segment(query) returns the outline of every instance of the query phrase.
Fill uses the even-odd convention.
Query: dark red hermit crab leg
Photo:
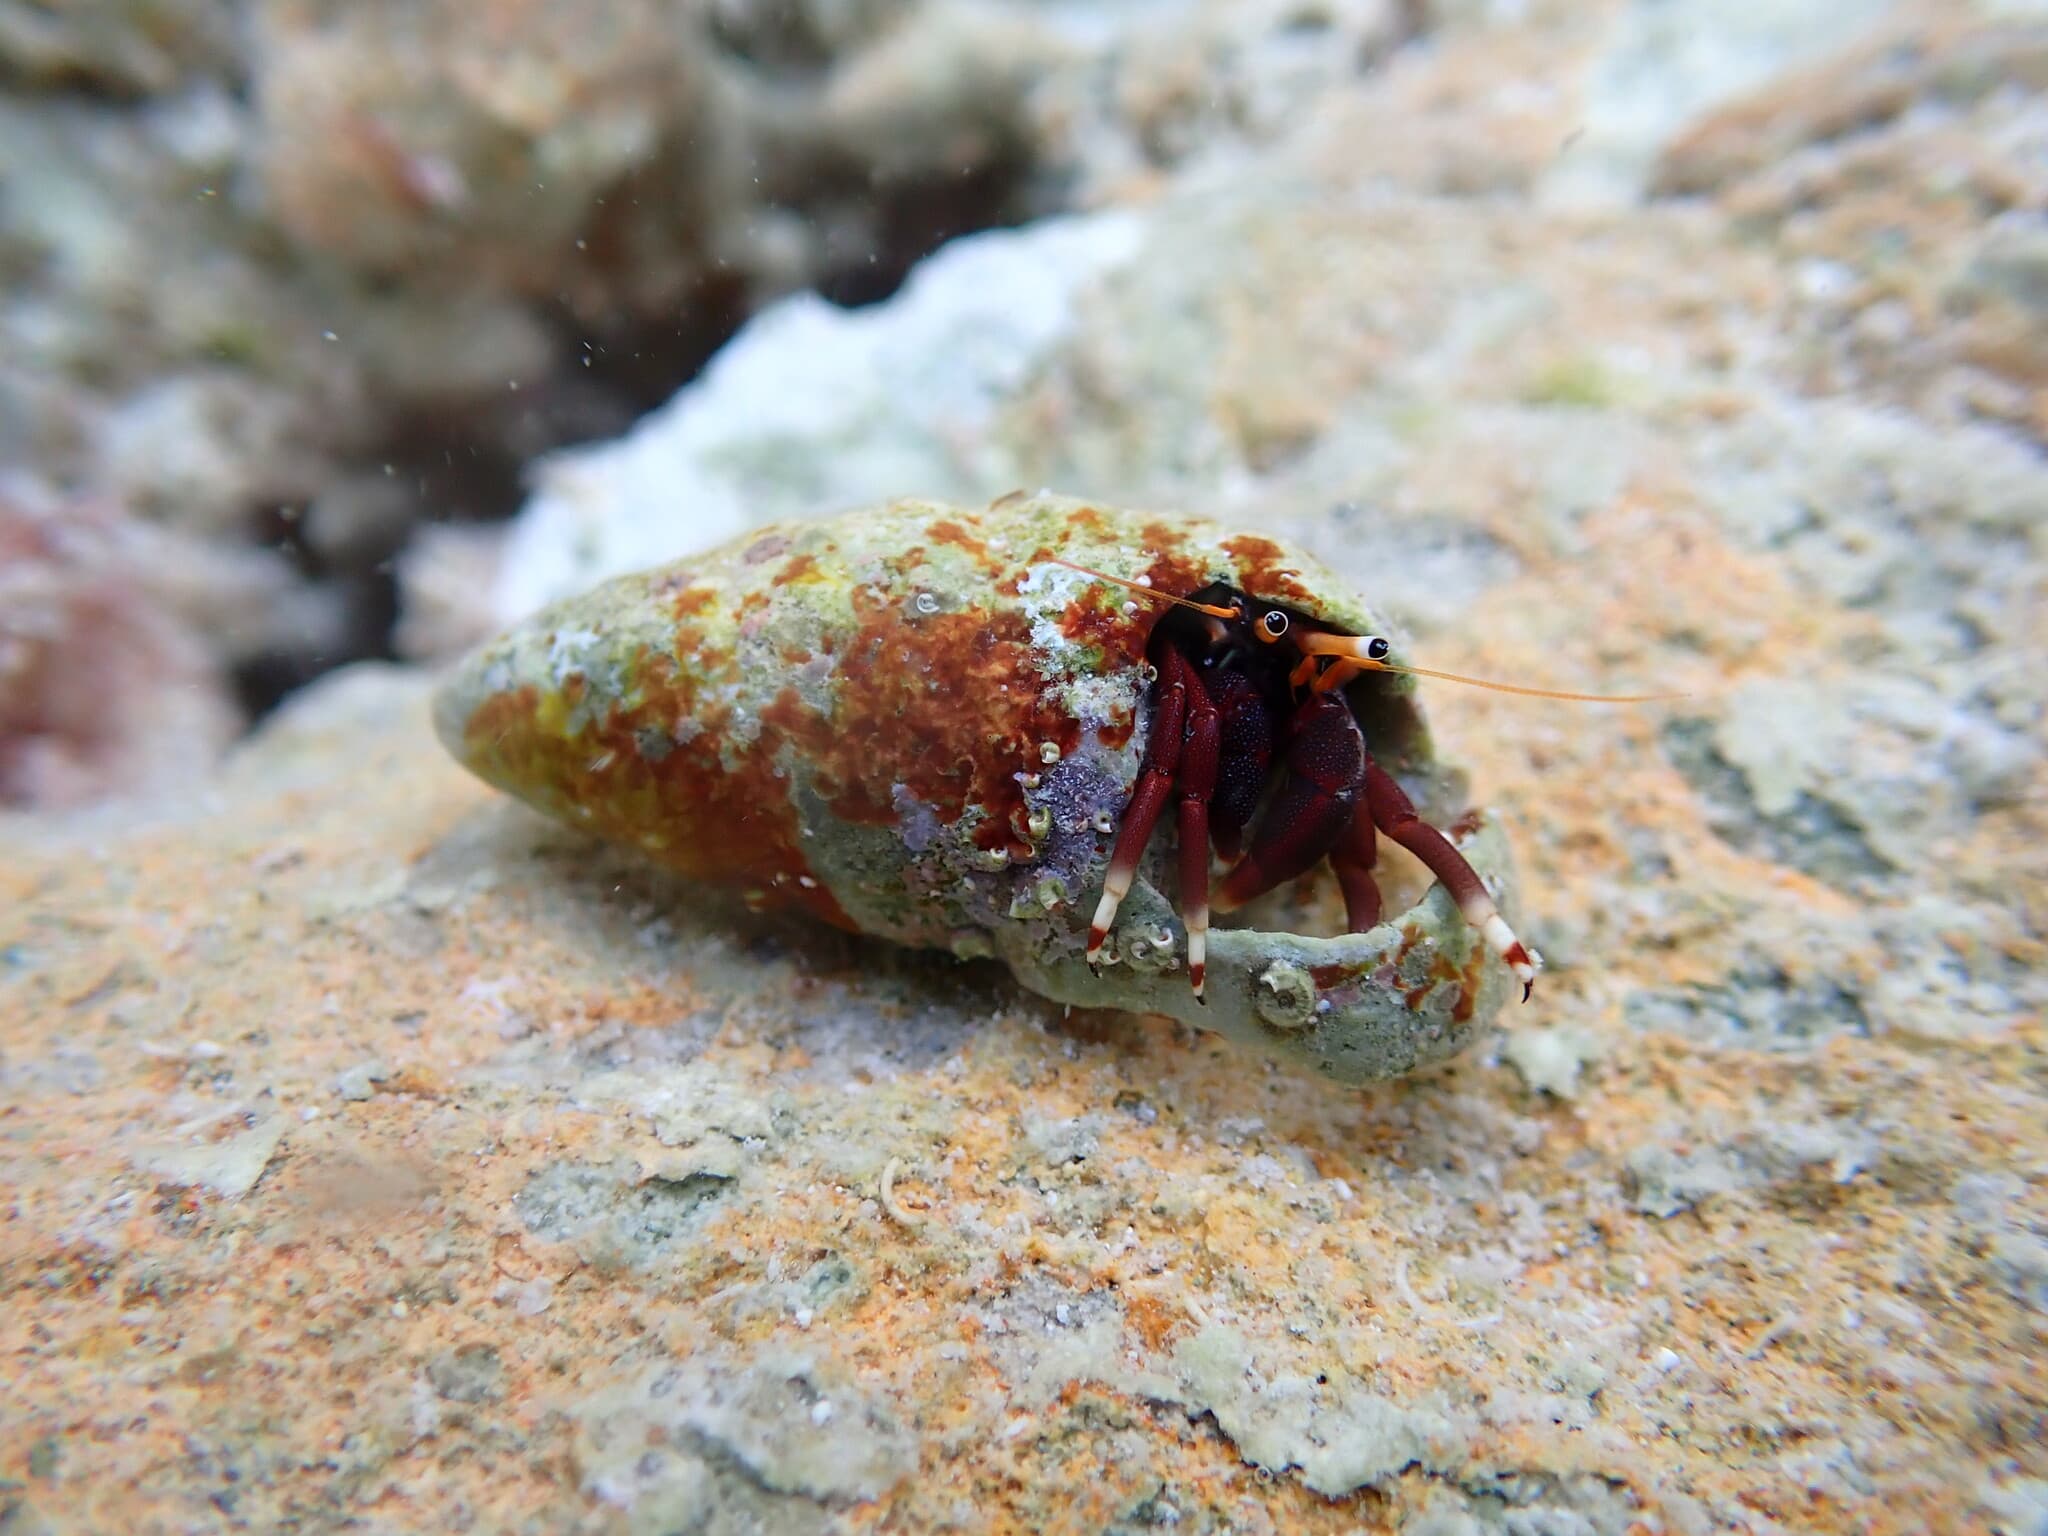
[[[1210,802],[1214,795],[1218,773],[1221,731],[1220,715],[1197,671],[1177,652],[1170,652],[1172,662],[1183,672],[1188,701],[1186,732],[1179,772],[1179,838],[1183,916],[1187,934],[1189,972],[1195,998],[1205,1002],[1206,937],[1209,923]]]
[[[1260,690],[1244,672],[1226,668],[1213,671],[1203,678],[1204,686],[1219,715],[1219,741],[1216,789],[1207,806],[1211,845],[1219,857],[1233,864],[1242,851],[1244,829],[1255,813],[1269,777],[1279,729]]]
[[[1467,923],[1479,932],[1524,985],[1524,1002],[1529,999],[1537,973],[1536,963],[1501,916],[1474,869],[1441,832],[1420,819],[1396,780],[1368,756],[1364,790],[1373,821],[1389,836],[1415,854],[1452,895]]]
[[[1378,924],[1382,908],[1382,898],[1373,873],[1377,855],[1377,834],[1368,803],[1362,799],[1341,840],[1329,856],[1345,900],[1348,929],[1353,932],[1365,932]]]
[[[1216,902],[1218,910],[1229,911],[1318,865],[1338,843],[1355,814],[1366,755],[1363,740],[1347,705],[1330,695],[1312,695],[1295,711],[1286,752],[1286,775],[1260,821],[1250,849],[1225,877]]]
[[[1092,968],[1099,964],[1099,953],[1121,903],[1129,891],[1150,835],[1164,806],[1181,756],[1189,691],[1182,676],[1169,676],[1163,668],[1161,677],[1168,684],[1161,690],[1136,788],[1123,816],[1106,875],[1103,893],[1090,928],[1085,958]],[[1179,655],[1168,650],[1167,654],[1176,662]]]

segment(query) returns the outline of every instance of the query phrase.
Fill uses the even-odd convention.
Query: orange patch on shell
[[[511,790],[577,809],[576,820],[592,832],[694,878],[762,893],[767,904],[797,906],[845,929],[855,926],[826,887],[812,877],[797,819],[768,732],[729,763],[721,755],[727,723],[700,710],[694,686],[665,655],[644,653],[634,669],[634,695],[567,737],[541,724],[542,697],[532,685],[492,696],[476,710],[464,729],[468,757],[486,778]],[[675,722],[688,720],[699,728],[678,740]],[[581,694],[582,679],[571,677],[562,691]]]

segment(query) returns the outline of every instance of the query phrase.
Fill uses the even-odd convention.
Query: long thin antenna
[[[1676,700],[1688,696],[1679,692],[1619,695],[1585,693],[1508,684],[1430,669],[1383,662],[1364,661],[1359,664],[1366,670],[1377,670],[1429,677],[1511,694],[1556,700],[1597,703],[1644,703]]]
[[[1438,670],[1380,660],[1364,654],[1364,648],[1371,643],[1371,638],[1325,633],[1298,633],[1296,641],[1303,653],[1341,658],[1341,662],[1362,671],[1382,671],[1434,678],[1516,695],[1576,702],[1611,703],[1642,703],[1667,701],[1686,697],[1682,692],[1623,695],[1598,694],[1533,687],[1497,682]]]
[[[1234,609],[1201,603],[1162,592],[1137,582],[1118,577],[1057,557],[1047,557],[1054,563],[1106,582],[1122,587],[1153,600],[1185,606],[1213,617],[1228,620],[1237,620],[1241,615]]]

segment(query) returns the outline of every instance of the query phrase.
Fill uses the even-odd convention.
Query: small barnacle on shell
[[[1388,626],[1309,557],[1267,536],[1052,496],[1031,496],[980,512],[909,500],[824,521],[767,528],[670,567],[621,578],[534,616],[463,661],[436,694],[436,726],[449,749],[478,776],[552,815],[691,875],[865,934],[1002,961],[1024,986],[1064,1003],[1168,1014],[1346,1082],[1394,1076],[1454,1055],[1487,1024],[1514,983],[1441,886],[1365,931],[1332,935],[1239,925],[1208,930],[1206,1001],[1191,993],[1172,836],[1153,838],[1094,970],[1087,963],[1088,918],[1145,756],[1159,674],[1146,649],[1161,608],[1071,566],[1176,596],[1224,583],[1351,636],[1384,635]],[[1504,839],[1490,818],[1461,804],[1458,775],[1438,764],[1408,676],[1363,676],[1344,690],[1374,756],[1438,822],[1504,906],[1514,894]]]

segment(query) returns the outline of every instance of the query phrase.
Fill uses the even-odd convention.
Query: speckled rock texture
[[[206,797],[168,821],[8,826],[0,980],[8,1200],[4,1501],[23,1529],[579,1529],[1456,1530],[1975,1529],[2038,1530],[2042,1438],[2044,1044],[2038,1019],[1983,1020],[1944,1005],[1942,988],[1996,988],[2001,964],[1961,915],[1940,976],[1885,966],[1889,1005],[1858,969],[1805,952],[1879,927],[1846,892],[1718,840],[1649,725],[1561,734],[1544,718],[1449,707],[1450,728],[1496,781],[1533,752],[1554,759],[1546,785],[1523,780],[1545,934],[1584,934],[1497,1051],[1403,1086],[1345,1091],[1156,1020],[1065,1011],[1020,992],[999,972],[754,916],[540,819],[461,774],[431,737],[423,679],[359,670],[324,683],[241,751]],[[1684,858],[1661,880],[1625,870],[1637,841]]]
[[[129,0],[88,6],[0,0],[0,459],[41,498],[170,531],[163,560],[215,612],[233,612],[251,572],[280,594],[259,637],[201,630],[218,696],[262,704],[323,669],[360,655],[448,656],[488,628],[478,588],[536,455],[613,436],[699,370],[747,315],[815,284],[833,304],[879,299],[924,255],[960,233],[1071,210],[1121,218],[1148,204],[1241,204],[1245,187],[1312,192],[1328,170],[1350,194],[1395,194],[1381,238],[1412,246],[1407,195],[1584,214],[1711,197],[1746,238],[1798,256],[1808,374],[1961,418],[1997,420],[2039,439],[2039,24],[2019,0],[1678,0],[1491,6],[1464,0],[1195,0],[1176,6],[1049,6],[1026,0],[489,0]],[[842,392],[844,485],[799,450],[782,473],[749,459],[690,463],[697,479],[852,502],[912,491],[972,500],[997,492],[995,465],[1067,478],[1042,450],[1066,416],[1022,417],[1019,441],[906,398],[877,416],[874,399],[977,384],[990,365],[1037,373],[1037,352],[974,346],[970,329],[949,370],[897,354]],[[1181,438],[1090,493],[1196,504],[1217,492],[1209,441]],[[1203,428],[1276,433],[1254,456],[1285,450],[1324,374],[1290,367],[1268,408]],[[1043,281],[980,278],[978,331],[1000,328],[990,297],[1064,292],[1076,267],[1033,251]],[[1207,231],[1179,216],[1162,229],[1145,265],[1211,262]],[[1203,363],[1196,315],[1166,309],[1154,364]],[[1084,349],[1058,397],[1089,423],[1096,358]],[[1045,305],[1019,302],[1013,315],[1028,331]],[[1141,483],[1178,466],[1189,486]]]
[[[1302,544],[1402,622],[1424,664],[1540,685],[1683,690],[1676,704],[1603,710],[1425,684],[1431,731],[1507,831],[1544,983],[1501,1033],[1431,1078],[1343,1089],[1163,1021],[1040,1003],[1000,972],[761,915],[542,820],[463,775],[432,738],[425,677],[386,668],[344,672],[295,702],[200,789],[168,802],[0,822],[1,1523],[25,1530],[845,1531],[2006,1532],[2048,1530],[2048,665],[2041,263],[2043,40],[2022,6],[1672,6],[1398,7],[1391,28],[1342,8],[1367,69],[1276,121],[1153,74],[1098,70],[1073,113],[1119,89],[1161,126],[1097,185],[1149,198],[1135,264],[1075,297],[1076,328],[958,442],[959,461],[1126,505],[1180,508]],[[209,44],[92,69],[204,73]],[[1278,73],[1284,48],[1191,50]]]

